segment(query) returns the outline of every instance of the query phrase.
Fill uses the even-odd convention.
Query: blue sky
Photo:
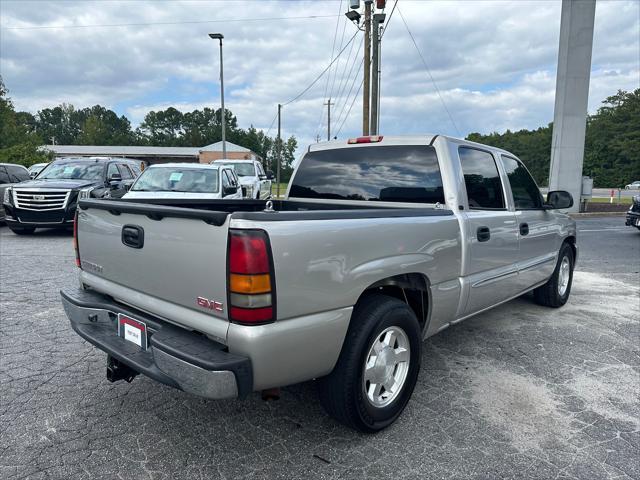
[[[99,1],[30,2],[0,0],[0,71],[17,108],[32,111],[66,102],[81,108],[99,103],[125,115],[137,125],[148,111],[173,106],[184,111],[219,105],[218,47],[206,34],[216,30],[224,33],[226,103],[243,127],[269,128],[278,104],[296,96],[328,65],[333,53],[338,52],[356,30],[340,13],[346,11],[346,1],[165,1],[161,2]],[[381,133],[394,134],[427,132],[457,134],[537,128],[552,121],[561,1],[421,1],[399,0],[398,9],[390,21],[383,41],[381,93]],[[633,0],[600,0],[597,5],[589,108],[593,113],[602,99],[620,89],[640,88],[640,2]],[[362,76],[356,75],[362,56],[356,53],[361,38],[359,34],[329,72],[336,83],[322,78],[305,96],[283,109],[284,135],[297,135],[301,146],[315,141],[316,134],[326,138],[326,111],[322,105],[331,92],[334,99],[332,134],[346,118],[339,137],[356,136],[361,129],[361,95],[354,97]],[[399,12],[403,15],[431,71],[441,95],[458,128],[454,128],[408,34]],[[341,85],[353,85],[352,95],[336,98]],[[80,25],[134,24],[138,26],[74,28]],[[278,20],[272,18],[313,16],[318,18]],[[273,19],[232,22],[228,19]],[[39,28],[53,25],[67,28]]]

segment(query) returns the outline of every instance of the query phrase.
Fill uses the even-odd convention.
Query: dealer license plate
[[[146,324],[125,315],[119,313],[118,318],[118,335],[126,340],[131,342],[146,350],[147,348],[147,329]]]

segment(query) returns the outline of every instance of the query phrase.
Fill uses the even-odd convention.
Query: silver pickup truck
[[[530,173],[513,154],[496,148],[439,135],[401,137],[375,136],[312,145],[296,168],[284,200],[81,200],[75,225],[75,247],[81,287],[61,292],[63,305],[77,334],[107,353],[107,379],[132,381],[138,373],[187,392],[214,399],[246,397],[252,392],[318,379],[321,402],[329,414],[344,424],[364,432],[374,432],[388,426],[400,415],[412,394],[420,368],[423,340],[458,322],[532,290],[538,304],[560,308],[568,300],[577,253],[575,222],[557,209],[566,209],[574,202],[566,191],[550,192],[545,203]]]

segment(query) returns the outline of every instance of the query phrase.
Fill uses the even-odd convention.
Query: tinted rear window
[[[374,146],[336,149],[308,153],[303,159],[293,180],[290,192],[290,197],[329,199],[423,203],[444,203],[444,197],[441,176],[434,147],[427,146]]]

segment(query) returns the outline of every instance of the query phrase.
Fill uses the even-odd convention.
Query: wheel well
[[[429,295],[428,280],[423,274],[417,273],[410,273],[389,277],[378,281],[371,285],[362,293],[355,306],[368,296],[375,294],[382,294],[397,298],[406,303],[414,312],[423,330],[426,326],[429,314]]]
[[[573,252],[574,258],[575,259],[577,255],[576,241],[576,237],[574,236],[569,236],[563,241],[571,246]]]

